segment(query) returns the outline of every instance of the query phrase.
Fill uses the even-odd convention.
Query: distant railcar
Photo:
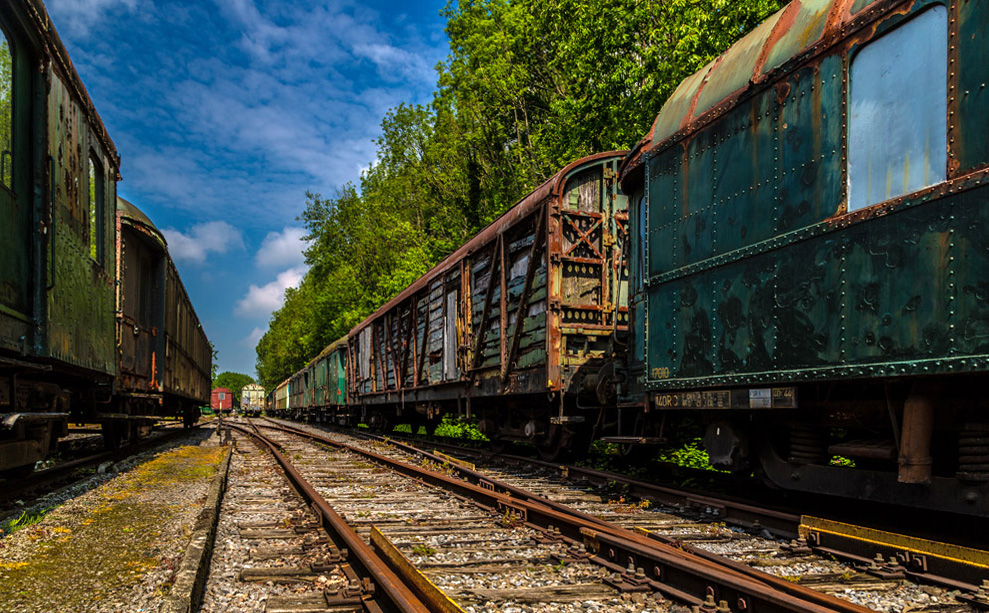
[[[232,413],[233,407],[233,393],[227,388],[220,387],[211,390],[211,394],[210,405],[215,414],[228,415]]]
[[[641,406],[623,434],[655,438],[689,421],[706,423],[704,443],[714,465],[742,471],[757,466],[779,486],[965,513],[989,515],[989,414],[984,387],[989,364],[989,140],[985,137],[989,111],[989,2],[824,0],[791,3],[681,85],[665,104],[650,132],[623,164],[622,189],[632,197],[630,386],[624,391],[630,411]],[[831,466],[837,456],[856,469]]]
[[[273,409],[273,414],[282,417],[290,417],[289,379],[286,379],[274,389],[272,393]]]
[[[259,416],[264,408],[265,394],[264,388],[260,385],[255,383],[251,383],[243,387],[241,391],[241,411],[244,415],[251,416]]]
[[[499,441],[522,440],[535,444],[546,457],[554,457],[572,446],[587,445],[600,408],[615,400],[599,394],[612,351],[611,333],[626,326],[623,253],[626,237],[627,203],[617,184],[617,168],[624,152],[611,152],[580,159],[567,166],[349,333],[349,391],[351,403],[361,411],[360,420],[382,428],[399,421],[433,427],[446,412],[478,415],[482,431]]]

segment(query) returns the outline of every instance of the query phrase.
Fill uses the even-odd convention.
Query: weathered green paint
[[[719,266],[663,283],[650,290],[650,373],[659,368],[668,378],[654,377],[650,389],[811,380],[823,377],[885,376],[984,371],[989,359],[989,286],[982,271],[989,269],[989,241],[982,230],[989,221],[989,211],[983,204],[989,196],[989,188],[975,187],[965,192],[903,207],[897,212],[834,229],[826,222],[818,226],[819,233],[751,257],[741,257]]]
[[[779,67],[819,40],[822,36],[829,12],[833,5],[832,0],[801,0],[799,6],[793,5],[791,9],[799,9],[793,17],[793,22],[770,51],[761,72],[766,74]]]
[[[632,223],[648,223],[648,280],[633,300],[636,319],[646,324],[645,388],[657,390],[944,373],[989,371],[989,241],[986,237],[989,194],[984,170],[989,154],[983,128],[989,112],[989,96],[984,92],[986,43],[981,33],[989,26],[989,8],[975,2],[951,3],[951,17],[958,30],[952,52],[958,71],[948,95],[959,99],[949,107],[949,147],[958,164],[948,184],[845,215],[845,156],[846,68],[849,54],[932,3],[921,0],[886,13],[852,45],[837,45],[824,55],[811,59],[733,101],[724,113],[645,152],[644,190],[648,198],[647,218]],[[789,31],[777,45],[790,49],[773,61],[779,66],[820,37],[829,7],[822,2],[805,2],[790,28],[802,28],[801,43],[788,41]],[[670,124],[667,104],[655,126]],[[689,79],[680,88],[697,88]]]
[[[115,181],[104,175],[106,200],[111,204],[103,207],[104,261],[95,263],[90,258],[87,200],[88,182],[87,151],[96,152],[104,169],[112,169],[116,165],[103,154],[81,110],[57,74],[52,73],[48,102],[48,142],[52,144],[52,169],[54,174],[52,204],[55,216],[54,259],[49,266],[49,283],[53,286],[47,293],[46,349],[48,356],[79,367],[113,375],[117,369],[117,354],[115,340],[115,261],[111,256],[115,251],[112,242],[114,235],[113,220],[115,212]]]
[[[949,75],[956,70],[957,80],[952,83],[955,87],[953,101],[949,101],[949,110],[955,111],[954,121],[949,121],[949,141],[951,145],[951,158],[959,163],[958,172],[965,172],[989,164],[989,139],[986,135],[986,122],[989,117],[989,77],[986,73],[985,65],[989,54],[989,39],[986,35],[986,25],[989,21],[989,4],[975,0],[957,1],[957,36],[948,40],[959,43],[949,56]]]
[[[719,57],[715,65],[705,78],[706,82],[698,97],[694,114],[698,115],[708,110],[727,97],[745,87],[756,72],[758,60],[765,44],[777,22],[785,11],[778,11],[763,22],[731,47],[730,51]]]

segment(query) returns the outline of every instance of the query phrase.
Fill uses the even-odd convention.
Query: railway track
[[[737,522],[741,512],[747,514],[743,523],[758,522],[748,530],[730,529],[721,521],[712,522],[712,505],[718,506],[718,501],[694,499],[687,509],[679,508],[671,515],[628,500],[608,499],[576,489],[573,482],[561,477],[558,465],[556,477],[547,477],[544,471],[476,472],[450,458],[444,470],[457,472],[485,488],[508,492],[515,504],[529,501],[561,513],[579,511],[577,515],[606,526],[618,526],[627,532],[620,536],[599,527],[585,526],[578,528],[575,541],[587,541],[613,570],[624,571],[619,562],[630,558],[651,561],[654,574],[659,567],[663,584],[671,584],[671,578],[661,574],[666,569],[656,555],[636,549],[627,536],[631,534],[687,552],[693,558],[718,565],[725,556],[731,560],[727,565],[733,571],[769,584],[786,593],[803,596],[805,591],[792,586],[806,586],[881,610],[898,604],[911,610],[962,611],[982,604],[978,586],[937,576],[943,587],[920,585],[913,582],[930,580],[933,575],[913,572],[908,563],[899,564],[895,555],[879,563],[861,556],[843,555],[851,564],[839,564],[834,558],[843,552],[813,542],[797,541],[786,543],[765,536],[767,520],[759,520],[755,509],[737,509],[722,515]],[[424,460],[415,458],[417,450],[371,441],[357,444],[372,452],[435,467],[446,459],[427,453]],[[815,539],[828,530],[808,530],[797,515],[790,518],[772,511],[772,520],[782,525],[785,519],[791,522],[790,530]],[[642,561],[642,569],[634,565],[620,589],[637,589],[636,581],[648,578],[649,564]],[[733,611],[739,603],[750,607],[754,604],[739,596],[729,599],[720,597],[732,593],[730,589],[716,589],[716,600],[725,600]],[[521,505],[515,511],[530,522],[534,516]],[[699,502],[706,504],[703,515],[695,520]],[[702,597],[712,591],[706,585]]]
[[[25,501],[37,499],[54,490],[70,484],[77,480],[78,473],[85,469],[92,469],[107,463],[117,463],[129,457],[160,445],[168,443],[189,434],[191,430],[178,426],[171,426],[161,430],[146,438],[113,451],[105,451],[80,457],[45,469],[36,471],[25,477],[18,479],[0,480],[0,514],[14,506],[16,501]]]
[[[385,440],[412,453],[435,457],[454,459],[436,449],[484,463],[488,468],[484,474],[496,477],[538,478],[581,488],[591,487],[636,501],[647,500],[680,516],[705,524],[721,523],[748,533],[792,541],[785,547],[798,553],[811,552],[824,558],[842,560],[851,569],[885,579],[903,579],[959,591],[961,600],[982,607],[989,606],[989,556],[981,528],[964,518],[925,517],[930,523],[922,533],[914,535],[861,525],[858,516],[868,516],[870,525],[876,523],[872,514],[890,521],[889,510],[868,509],[854,514],[845,509],[835,518],[826,518],[835,510],[817,509],[825,515],[802,515],[794,510],[763,506],[748,500],[722,495],[710,495],[690,489],[677,488],[633,478],[619,473],[583,467],[550,463],[524,456],[497,454],[474,448],[401,436],[395,438],[357,431],[356,436],[379,441]],[[918,521],[905,521],[896,525],[908,527],[907,532],[917,531]],[[940,530],[949,539],[945,542],[927,535]]]
[[[287,457],[291,450],[247,427],[231,424],[240,441],[231,466],[232,470],[217,529],[217,540],[223,544],[215,549],[201,611],[253,610],[257,608],[270,613],[300,611],[355,611],[419,613],[431,610],[341,518]],[[258,443],[254,450],[245,444],[249,437]]]
[[[261,428],[288,437],[283,444],[297,446],[296,436],[314,436],[306,446],[293,447],[300,458],[321,458],[329,453],[323,446],[333,448],[336,454],[362,455],[361,465],[333,473],[333,482],[326,498],[350,506],[342,515],[355,522],[373,523],[376,513],[407,531],[393,536],[433,582],[475,607],[489,601],[514,602],[511,597],[538,599],[545,587],[527,592],[519,587],[496,592],[492,586],[480,587],[465,578],[480,577],[513,585],[523,582],[525,563],[507,563],[493,573],[448,573],[444,562],[462,565],[470,560],[446,560],[473,550],[475,555],[492,555],[497,549],[459,531],[456,525],[435,525],[417,529],[414,537],[403,527],[416,523],[423,514],[437,514],[442,507],[426,502],[415,489],[412,498],[420,504],[407,509],[396,505],[403,501],[394,498],[376,502],[374,498],[401,491],[399,483],[380,483],[372,476],[386,473],[385,468],[401,473],[414,482],[431,486],[460,501],[468,500],[496,524],[487,528],[514,526],[535,531],[531,542],[556,546],[551,558],[561,568],[597,565],[599,582],[594,587],[566,588],[561,593],[598,590],[617,599],[609,605],[641,608],[678,606],[699,607],[703,611],[867,611],[866,607],[807,587],[789,578],[780,578],[694,546],[665,542],[645,526],[649,523],[668,532],[673,522],[685,527],[681,518],[660,520],[660,514],[640,508],[642,515],[598,499],[599,509],[591,509],[589,500],[558,484],[547,484],[557,501],[515,488],[491,478],[478,485],[444,473],[454,473],[453,464],[442,465],[430,460],[417,462],[408,452],[376,442],[343,442],[343,436],[308,433],[272,425]],[[860,577],[878,591],[890,588],[890,582]],[[768,555],[769,544],[779,550],[777,542],[764,539],[759,555]],[[835,579],[824,570],[820,584]],[[707,533],[707,541],[719,544],[720,540]],[[710,531],[706,525],[694,525],[694,530]],[[384,510],[374,511],[384,501]],[[939,604],[933,610],[947,610]]]

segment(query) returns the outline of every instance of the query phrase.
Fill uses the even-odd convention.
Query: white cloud
[[[305,267],[300,266],[288,269],[278,274],[275,280],[261,286],[252,284],[249,288],[246,296],[238,302],[235,311],[238,315],[246,317],[267,317],[282,306],[286,288],[297,287],[302,280],[305,272]]]
[[[375,43],[355,45],[352,52],[357,56],[371,60],[378,69],[379,76],[388,81],[401,81],[403,77],[413,81],[431,82],[436,78],[433,70],[421,55],[387,44]]]
[[[182,262],[203,263],[210,252],[223,253],[235,248],[244,249],[243,241],[239,230],[225,221],[212,221],[194,225],[185,233],[173,228],[164,228],[162,231],[167,241],[170,254],[175,261]]]
[[[99,21],[119,17],[119,8],[131,12],[137,7],[137,0],[47,0],[52,13],[57,13],[60,18],[57,27],[62,28],[75,35],[87,35],[91,27]]]
[[[309,243],[302,241],[306,233],[305,228],[287,227],[281,232],[269,232],[263,241],[255,257],[255,263],[260,268],[275,268],[296,267],[303,265],[305,261],[303,251]]]
[[[250,349],[254,349],[261,338],[264,334],[265,330],[259,327],[254,327],[249,335],[241,340],[240,345]]]

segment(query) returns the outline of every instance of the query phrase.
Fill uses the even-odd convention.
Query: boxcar
[[[243,387],[241,391],[241,410],[244,415],[251,416],[259,416],[265,404],[265,394],[264,389],[260,384],[252,383]]]
[[[311,392],[309,396],[312,406],[309,412],[312,419],[323,422],[332,422],[344,424],[350,423],[349,399],[347,391],[347,338],[345,337],[330,344],[308,365],[311,375],[310,388]]]
[[[384,428],[398,420],[418,425],[434,425],[446,411],[478,415],[482,431],[497,440],[524,440],[535,444],[549,458],[588,439],[601,407],[614,399],[598,397],[612,351],[611,334],[626,325],[623,252],[626,237],[627,203],[617,184],[617,166],[624,152],[611,152],[581,159],[568,165],[349,333],[350,391],[352,402],[361,408],[361,421]]]
[[[288,417],[290,408],[289,387],[289,378],[279,384],[272,393],[273,397],[273,409],[275,414],[280,417]]]
[[[119,157],[40,0],[9,0],[0,7],[0,168],[0,471],[28,469],[47,454],[60,434],[65,433],[70,412],[81,420],[110,402],[117,365],[117,351],[114,340],[115,264],[113,253],[115,199]]]
[[[632,197],[632,332],[629,406],[646,405],[631,434],[651,434],[698,417],[706,422],[704,443],[715,465],[742,471],[759,464],[770,480],[784,487],[984,515],[989,511],[989,410],[983,389],[989,364],[989,185],[989,139],[985,138],[988,114],[989,3],[932,0],[793,1],[680,86],[661,110],[650,133],[623,164],[622,189]],[[832,467],[835,456],[856,463],[856,469]]]
[[[118,267],[117,337],[120,350],[120,369],[116,387],[116,413],[133,418],[131,428],[118,427],[120,436],[131,434],[128,430],[154,416],[182,416],[188,425],[196,422],[198,407],[209,402],[211,353],[210,347],[167,251],[165,239],[148,217],[129,201],[117,198]]]
[[[211,390],[210,405],[214,413],[221,415],[228,415],[232,413],[233,407],[233,392],[227,388],[220,387]]]

